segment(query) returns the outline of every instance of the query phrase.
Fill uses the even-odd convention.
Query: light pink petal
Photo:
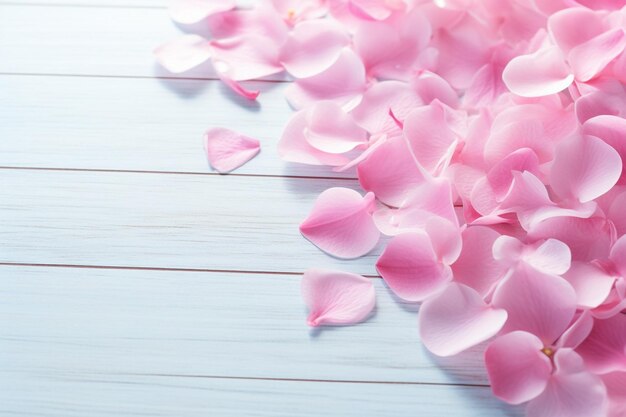
[[[608,417],[621,417],[626,415],[626,372],[616,372],[601,376],[606,387],[609,400],[609,408]]]
[[[452,278],[450,268],[440,262],[437,257],[429,236],[425,233],[417,233],[413,232],[399,235],[391,239],[376,264],[377,270],[394,293],[402,299],[413,302],[422,301],[430,296],[443,289]]]
[[[259,96],[260,92],[259,90],[252,90],[244,88],[239,82],[235,81],[228,76],[228,74],[223,74],[218,72],[218,77],[219,75],[221,81],[223,82],[237,94],[249,100],[255,100]]]
[[[329,11],[325,0],[270,0],[274,8],[282,17],[285,21],[292,25],[303,20],[316,19],[324,16]]]
[[[495,283],[503,277],[507,269],[506,265],[493,258],[492,251],[492,247],[500,235],[496,231],[491,228],[482,226],[469,226],[462,233],[462,250],[460,256],[452,266],[453,273],[455,281],[468,286],[474,289],[482,295],[486,295]]]
[[[607,412],[607,397],[606,390],[600,378],[584,370],[582,362],[576,353],[569,349],[560,349],[555,353],[556,372],[552,375],[544,392],[528,404],[527,411],[527,417],[605,417]],[[580,362],[574,368],[571,363],[576,361]]]
[[[357,55],[350,48],[343,48],[336,61],[326,70],[310,78],[298,79],[287,87],[285,95],[290,105],[296,109],[301,109],[309,106],[318,101],[329,100],[337,103],[349,111],[359,103],[366,86],[365,68]]]
[[[522,258],[525,262],[537,270],[547,274],[561,275],[569,270],[571,263],[571,252],[568,246],[564,243],[555,239],[548,239],[540,245],[540,246],[525,253]]]
[[[501,235],[493,242],[492,251],[494,259],[503,262],[510,266],[514,265],[521,259],[526,247],[521,241],[514,237],[506,235]]]
[[[502,80],[502,74],[504,67],[493,63],[487,63],[477,71],[472,80],[471,84],[463,97],[464,104],[474,107],[480,107],[488,105],[498,99],[501,95],[507,91],[506,87]]]
[[[364,198],[357,192],[350,189],[337,187],[326,190],[318,197],[310,214],[300,225],[300,231],[305,237],[322,250],[336,257],[349,259],[359,257],[371,251],[378,242],[380,234],[371,217],[375,203],[373,193],[368,193]]]
[[[585,82],[595,77],[614,59],[623,52],[626,45],[626,35],[622,28],[616,28],[600,35],[582,44],[575,47],[571,50],[567,58],[573,70],[577,80]]]
[[[622,178],[626,169],[624,162],[626,158],[626,119],[617,116],[609,115],[600,115],[586,120],[583,125],[583,134],[590,135],[599,138],[616,150],[622,159]],[[624,99],[626,99],[626,94],[624,94]]]
[[[351,116],[346,113],[339,105],[333,102],[325,101],[314,104],[307,112],[307,127],[304,133],[307,140],[310,145],[322,151],[335,154],[347,152],[367,142],[367,132],[355,123]]]
[[[434,250],[438,259],[446,265],[450,265],[458,259],[462,248],[462,242],[461,231],[457,222],[453,222],[438,216],[431,216],[426,222],[424,229],[429,236]]]
[[[305,135],[307,127],[307,116],[308,110],[301,110],[292,116],[284,130],[281,138],[278,144],[278,152],[282,159],[292,162],[315,165],[343,166],[350,161],[346,156],[324,152],[310,145]]]
[[[486,304],[478,293],[471,288],[460,284],[450,283],[443,292],[427,299],[420,307],[419,318],[420,337],[425,346],[433,353],[440,356],[449,356],[457,354],[494,336],[502,327],[507,318],[506,310],[495,309]]]
[[[496,195],[497,199],[502,200],[509,191],[514,178],[513,170],[521,172],[528,171],[536,175],[539,171],[539,162],[537,156],[533,150],[528,148],[521,148],[508,155],[493,166],[487,175],[487,179]]]
[[[383,2],[379,0],[349,0],[349,4],[353,13],[358,16],[366,19],[383,20],[387,19],[394,11],[403,10],[405,5],[403,1],[399,0],[395,0]]]
[[[236,0],[172,0],[169,7],[170,17],[176,22],[184,24],[191,24],[196,23],[212,15],[230,10],[236,7]]]
[[[608,192],[617,183],[622,171],[622,162],[620,156],[612,147],[601,140],[592,136],[577,136],[565,140],[557,147],[555,159],[550,174],[550,183],[554,191],[562,198],[576,198],[583,203],[590,201]]]
[[[558,349],[563,348],[570,348],[575,349],[587,338],[593,328],[594,320],[590,310],[583,310],[576,313],[576,317],[571,324],[558,341],[555,347]]]
[[[616,92],[610,92],[599,90],[588,93],[577,99],[575,103],[575,113],[580,122],[583,123],[592,118],[597,116],[606,115],[624,116],[626,113],[626,95],[621,83],[617,82],[619,86],[620,91]],[[591,133],[586,133],[595,136],[597,136]]]
[[[248,137],[227,129],[221,128],[213,128],[205,133],[204,138],[205,148],[210,165],[217,171],[221,173],[229,172],[243,165],[259,153],[260,149],[260,144],[258,140]]]
[[[301,22],[297,24],[289,36],[286,42],[281,48],[280,61],[287,71],[296,78],[306,78],[319,74],[327,69],[336,62],[343,49],[350,41],[348,34],[338,25],[329,20],[316,19]]]
[[[435,101],[429,105],[420,107],[415,109],[409,113],[404,121],[403,133],[406,140],[413,155],[423,168],[434,175],[439,175],[448,165],[458,142],[457,137],[449,126],[446,116],[446,110],[441,102]]]
[[[445,79],[434,73],[429,71],[421,71],[410,80],[410,86],[414,89],[425,104],[430,104],[433,100],[437,100],[451,107],[456,108],[459,101],[459,95],[450,85]]]
[[[357,169],[359,181],[364,190],[374,192],[379,200],[390,206],[399,207],[405,203],[415,187],[421,185],[426,181],[424,175],[417,166],[411,155],[406,143],[403,139],[398,137],[388,140],[374,150],[368,158],[359,164]]]
[[[612,246],[610,251],[609,258],[613,263],[618,272],[624,277],[626,277],[626,235],[622,235]],[[622,210],[622,215],[624,213]]]
[[[533,334],[540,338],[545,345],[549,346],[553,344],[568,326],[574,315],[576,308],[576,295],[574,290],[568,282],[559,276],[545,274],[524,265],[520,264],[497,288],[493,298],[493,305],[498,308],[506,309],[510,315],[503,331],[507,332],[522,330]]]
[[[586,8],[580,7],[576,8],[569,8],[558,12],[551,15],[548,20],[548,29],[552,37],[560,49],[567,55],[575,47],[582,44],[599,35],[605,31],[605,27],[600,14]]]
[[[520,331],[516,331],[499,337],[489,344],[485,352],[485,363],[493,393],[499,398],[511,404],[519,404],[530,400],[541,394],[546,389],[552,368],[550,358],[542,352],[544,345],[535,335]]]
[[[270,39],[275,45],[280,45],[285,41],[288,34],[288,27],[285,22],[268,1],[257,2],[256,7],[247,9],[241,8],[209,16],[207,22],[209,31],[214,39],[220,39],[236,37],[243,35],[252,35]]]
[[[323,325],[345,325],[358,323],[367,318],[375,307],[375,291],[371,280],[355,274],[337,271],[314,269],[310,269],[304,273],[301,283],[301,289],[303,298],[310,311],[307,320],[307,324],[312,327],[317,327]]]
[[[211,59],[214,67],[218,73],[225,74],[234,81],[250,80],[264,77],[281,72],[283,68],[278,59],[277,49],[272,46],[272,39],[262,36],[248,34],[225,39],[212,40],[210,43],[211,47]]]
[[[571,284],[575,291],[577,296],[577,303],[580,307],[587,308],[595,308],[602,304],[607,298],[615,282],[615,278],[600,268],[590,263],[582,262],[573,262],[569,271],[564,274],[564,278]]]
[[[154,52],[157,61],[168,71],[174,73],[181,73],[189,70],[205,62],[210,58],[211,54],[210,42],[204,38],[198,35],[188,34],[166,43],[158,47]]]
[[[508,89],[512,92],[523,97],[539,97],[557,93],[567,88],[574,81],[574,76],[566,64],[560,51],[557,47],[547,47],[529,55],[522,55],[512,59],[507,65],[503,72],[503,80]]]
[[[626,314],[615,314],[613,317],[602,320],[596,319],[592,331],[586,340],[578,347],[577,351],[583,358],[588,369],[593,372],[599,374],[604,374],[617,371],[626,372]]]

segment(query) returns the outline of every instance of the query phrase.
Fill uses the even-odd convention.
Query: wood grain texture
[[[235,172],[239,174],[253,174],[299,176],[355,177],[355,172],[335,173],[329,167],[312,166],[285,162],[278,156],[277,145],[291,112],[283,96],[285,83],[252,83],[263,91],[257,103],[239,98],[219,81],[211,81],[31,76],[4,76],[0,77],[0,166],[165,171],[205,173],[211,172],[203,152],[202,133],[212,126],[228,127],[257,138],[262,142],[262,153]]]

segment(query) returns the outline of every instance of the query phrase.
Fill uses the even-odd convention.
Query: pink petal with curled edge
[[[170,17],[176,22],[184,24],[191,24],[196,23],[212,15],[230,10],[236,7],[236,0],[173,0],[170,4],[169,9]]]
[[[609,400],[609,408],[608,417],[621,417],[626,415],[626,372],[617,372],[608,374],[602,376],[602,379],[606,387]]]
[[[315,103],[307,112],[307,127],[304,133],[307,140],[310,145],[322,151],[335,154],[342,153],[350,151],[359,145],[367,143],[367,132],[355,123],[351,116],[346,113],[338,104],[327,101]]]
[[[615,314],[613,317],[602,320],[596,319],[592,330],[587,339],[578,347],[577,351],[583,358],[588,369],[592,372],[599,374],[604,374],[617,371],[626,372],[626,314]]]
[[[571,263],[571,253],[569,247],[564,243],[555,239],[548,239],[538,247],[529,251],[521,257],[524,261],[538,271],[548,274],[561,275],[569,270]]]
[[[550,183],[554,191],[562,198],[576,198],[583,203],[590,201],[608,192],[617,183],[622,171],[622,162],[620,156],[612,147],[596,137],[590,136],[576,136],[560,143],[556,150],[556,156],[550,172]]]
[[[210,58],[211,54],[210,42],[204,38],[198,35],[188,34],[161,45],[153,52],[157,60],[167,71],[174,73],[181,73],[189,70],[205,62]]]
[[[507,318],[506,310],[495,309],[486,304],[478,293],[471,288],[460,284],[450,283],[443,292],[428,299],[421,305],[418,318],[419,319],[420,337],[425,346],[433,353],[440,356],[449,356],[457,354],[494,336],[503,326]]]
[[[592,264],[583,262],[573,262],[568,272],[564,274],[564,278],[571,284],[575,291],[577,296],[577,303],[580,307],[587,308],[594,308],[599,306],[607,299],[614,284],[615,278],[598,267]]]
[[[533,334],[521,331],[516,331],[499,337],[489,344],[485,352],[485,363],[492,390],[495,396],[511,404],[519,404],[530,400],[541,394],[545,389],[548,383],[552,369],[550,358],[541,351],[544,347],[542,341]]]
[[[576,8],[569,8],[558,12],[551,15],[548,20],[548,29],[554,40],[563,53],[567,55],[575,47],[586,42],[595,37],[601,34],[605,31],[605,26],[600,15],[594,11],[581,7]]]
[[[318,101],[329,100],[341,105],[346,110],[350,110],[358,104],[366,87],[365,67],[359,58],[350,48],[343,48],[336,61],[325,71],[309,78],[298,79],[287,87],[285,94],[286,98],[290,105],[296,109],[301,109],[309,106]]]
[[[517,171],[521,172],[528,171],[536,175],[539,171],[539,161],[535,152],[529,148],[521,148],[510,154],[495,164],[490,170],[487,175],[487,179],[496,195],[496,198],[500,200],[504,198],[509,191],[514,178],[513,171]]]
[[[405,300],[415,302],[422,301],[430,296],[443,289],[452,278],[451,271],[449,267],[439,262],[429,236],[423,232],[413,232],[399,235],[391,239],[384,251],[376,263],[377,270],[394,293],[399,297]]]
[[[325,191],[318,197],[310,214],[300,225],[300,232],[310,241],[323,251],[336,257],[349,259],[363,256],[375,247],[379,239],[380,234],[371,217],[375,204],[374,193],[368,193],[364,198],[356,191],[345,188],[335,187]]]
[[[565,347],[575,349],[587,338],[593,328],[594,320],[590,310],[582,310],[581,312],[577,312],[576,316],[577,316],[569,327],[563,334],[558,341],[555,347],[558,349]]]
[[[405,142],[402,138],[397,137],[388,140],[374,150],[367,159],[359,164],[357,169],[359,181],[363,189],[374,192],[379,200],[388,205],[396,207],[402,206],[410,195],[413,188],[424,183],[425,177],[414,161]]]
[[[259,153],[260,149],[260,144],[258,140],[248,137],[227,129],[221,128],[213,128],[205,133],[204,138],[206,152],[210,165],[217,171],[221,173],[229,172],[243,165]]]
[[[230,38],[214,40],[210,41],[213,65],[218,73],[225,74],[234,81],[250,80],[264,77],[281,72],[283,69],[278,60],[277,52],[272,45],[272,39],[262,36],[248,34]]]
[[[505,274],[507,269],[507,265],[495,259],[492,254],[492,247],[500,235],[494,230],[488,227],[480,226],[468,226],[462,233],[462,250],[458,259],[452,265],[452,269],[455,281],[468,286],[472,288],[482,295],[486,295],[497,281],[499,281]]]
[[[585,82],[595,77],[615,58],[623,52],[626,45],[626,35],[622,28],[616,28],[600,35],[572,49],[567,58],[573,70],[577,80]]]
[[[515,57],[508,63],[503,72],[503,80],[508,89],[515,94],[524,97],[539,97],[557,93],[567,88],[574,81],[574,76],[566,64],[560,51],[557,47],[547,47],[529,55],[523,55]]]
[[[559,349],[555,355],[556,372],[552,374],[544,392],[530,402],[527,407],[527,417],[605,417],[607,412],[607,398],[606,389],[598,376],[584,370],[584,366],[576,353],[570,349]]]
[[[423,168],[433,175],[438,175],[445,170],[449,164],[453,153],[458,143],[457,137],[450,127],[446,118],[446,110],[441,102],[435,101],[429,105],[420,107],[413,110],[409,113],[404,121],[403,133],[405,138],[414,157]]]
[[[410,86],[414,89],[425,104],[430,104],[433,100],[437,100],[453,108],[458,107],[459,95],[450,85],[445,79],[434,73],[429,71],[422,71],[410,79]]]
[[[509,316],[503,331],[508,332],[519,330],[530,332],[540,338],[544,344],[548,346],[553,344],[568,326],[574,315],[576,308],[576,295],[574,290],[568,282],[559,276],[544,274],[520,263],[512,272],[496,289],[493,299],[493,305],[498,308],[502,308],[508,311]]]
[[[331,21],[316,19],[301,22],[297,24],[281,48],[280,61],[287,71],[296,78],[307,78],[318,74],[328,69],[337,60],[343,49],[350,41],[349,37],[342,27]]]
[[[282,159],[292,162],[314,165],[342,166],[351,161],[348,158],[342,155],[327,153],[311,146],[307,140],[305,133],[307,126],[307,110],[301,110],[293,115],[284,129],[280,140],[278,144],[278,152]]]
[[[304,273],[301,284],[301,289],[303,298],[310,311],[307,320],[307,324],[312,327],[317,327],[323,325],[345,325],[358,323],[367,318],[375,307],[375,291],[371,281],[359,275],[344,272],[316,269],[310,269]]]
[[[583,125],[583,134],[590,135],[599,138],[616,150],[622,159],[622,170],[621,177],[624,177],[626,168],[624,162],[626,159],[626,119],[617,116],[609,115],[600,115],[586,120]]]

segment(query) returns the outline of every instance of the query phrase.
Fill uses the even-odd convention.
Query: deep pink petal
[[[567,58],[573,70],[577,80],[585,82],[595,77],[614,59],[623,52],[626,45],[626,35],[623,28],[615,28],[573,48],[570,52]]]
[[[373,194],[369,193],[364,197],[354,190],[336,187],[325,191],[318,197],[310,214],[300,225],[300,231],[305,237],[322,250],[334,256],[341,258],[355,258],[364,255],[374,248],[378,241],[380,233],[376,227],[371,217],[375,203]]]
[[[503,331],[508,332],[519,330],[526,331],[539,337],[546,346],[552,345],[568,326],[574,315],[576,308],[576,294],[570,284],[561,277],[542,273],[521,263],[512,272],[497,288],[493,298],[493,305],[498,308],[506,309],[510,315]]]
[[[212,15],[230,10],[236,7],[236,0],[171,0],[169,8],[169,12],[173,21],[184,24],[191,24],[196,23]]]
[[[593,372],[599,374],[604,374],[617,371],[626,372],[626,314],[615,314],[613,317],[602,320],[596,319],[592,331],[586,340],[578,347],[577,351],[583,358],[588,369]]]
[[[542,352],[544,345],[535,335],[521,331],[516,331],[499,337],[489,344],[485,352],[485,363],[493,393],[499,398],[511,404],[519,404],[530,400],[541,394],[547,386],[552,367],[549,357]]]
[[[205,62],[210,58],[211,54],[210,42],[201,36],[191,34],[187,34],[160,46],[153,52],[157,60],[164,68],[173,73],[181,73],[189,70]]]
[[[437,257],[429,236],[425,233],[414,232],[399,235],[391,239],[376,264],[377,270],[395,294],[401,298],[413,302],[422,301],[430,296],[443,289],[452,278],[450,268],[440,262]]]
[[[371,280],[355,274],[337,271],[310,269],[304,273],[301,284],[302,297],[310,311],[307,320],[308,325],[314,327],[325,325],[341,325],[354,324],[362,321],[368,317],[375,306],[375,291]]]
[[[503,72],[503,78],[504,82],[511,92],[524,97],[539,97],[557,93],[567,88],[574,81],[574,76],[566,64],[560,51],[557,47],[547,47],[529,55],[522,55],[512,59],[507,65]]]
[[[222,128],[213,128],[205,133],[204,138],[205,149],[210,165],[217,171],[221,173],[229,172],[241,166],[258,154],[260,150],[260,144],[258,140],[251,138],[230,130]]]
[[[304,134],[309,144],[315,148],[325,152],[336,154],[347,152],[367,142],[367,132],[355,123],[351,116],[346,113],[338,104],[328,101],[324,101],[314,104],[307,112],[307,126]]]
[[[427,299],[420,308],[419,319],[420,337],[425,346],[433,353],[440,356],[449,356],[457,354],[494,336],[502,327],[508,315],[505,310],[495,309],[486,304],[478,293],[471,288],[460,284],[450,283],[443,292]]]

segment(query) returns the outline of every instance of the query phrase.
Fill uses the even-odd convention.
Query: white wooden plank
[[[21,73],[38,73],[125,76],[181,76],[168,73],[156,64],[152,52],[157,46],[182,34],[182,30],[171,21],[166,8],[71,7],[5,4],[0,3],[0,72]],[[214,72],[209,64],[187,73],[181,77],[214,77]],[[284,76],[271,77],[278,80]]]
[[[354,326],[309,331],[305,323],[306,310],[300,298],[300,276],[279,275],[72,268],[0,266],[0,338],[0,370],[17,374],[46,377],[81,375],[122,374],[242,377],[348,381],[477,384],[487,384],[479,351],[471,352],[453,360],[439,361],[425,350],[418,337],[415,306],[397,302],[379,279],[373,279],[377,292],[377,310],[365,323]]]
[[[131,8],[166,8],[169,0],[0,0],[0,5],[25,5],[60,6],[58,7],[72,6],[98,8],[108,7]]]
[[[3,198],[0,204],[0,262],[108,265],[274,271],[302,271],[310,267],[334,267],[367,274],[375,274],[374,264],[382,243],[369,255],[353,261],[335,259],[322,253],[299,234],[298,225],[310,210],[317,195],[329,186],[354,186],[354,181],[337,180],[329,181],[250,177],[131,173],[44,171],[0,169],[0,192]]]
[[[354,171],[338,174],[327,167],[311,166],[284,162],[278,155],[277,145],[291,112],[282,95],[286,84],[260,82],[253,85],[264,90],[257,104],[238,98],[219,81],[60,77],[0,76],[0,166],[138,170],[189,172],[210,172],[203,150],[202,133],[210,127],[220,126],[230,128],[260,139],[263,148],[259,155],[235,172],[248,174],[356,177]]]

